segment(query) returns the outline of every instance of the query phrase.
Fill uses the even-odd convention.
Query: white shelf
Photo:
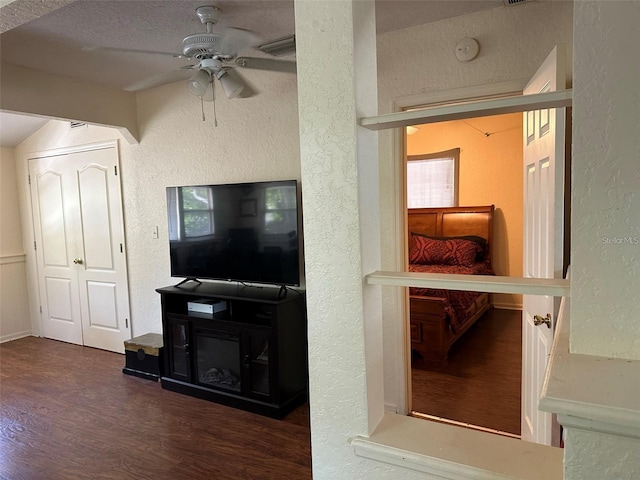
[[[492,293],[507,293],[541,295],[564,297],[570,296],[570,284],[568,279],[549,279],[477,275],[437,274],[406,272],[375,271],[365,276],[366,284],[372,284],[394,286],[417,287],[469,291],[476,291]]]
[[[549,108],[569,107],[572,103],[572,89],[543,93],[510,97],[505,97],[429,108],[384,114],[371,117],[364,117],[360,119],[360,125],[371,130],[380,130],[419,124],[423,124],[485,116],[528,111]]]

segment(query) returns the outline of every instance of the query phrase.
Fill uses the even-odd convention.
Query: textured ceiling
[[[294,31],[294,13],[293,0],[224,0],[207,2],[207,0],[40,0],[0,0],[0,57],[2,62],[79,80],[125,89],[148,79],[159,78],[155,84],[166,83],[188,77],[192,72],[179,68],[194,62],[169,55],[130,53],[103,49],[131,49],[157,52],[180,53],[182,40],[187,35],[205,31],[205,27],[195,14],[195,9],[204,4],[211,4],[221,8],[222,15],[214,30],[232,27],[250,30],[255,33],[265,42],[292,35]],[[383,33],[490,8],[503,7],[503,0],[376,0],[377,32]],[[253,56],[265,55],[255,50],[243,53]]]

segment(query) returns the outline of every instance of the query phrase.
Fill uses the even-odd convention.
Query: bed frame
[[[450,330],[443,298],[410,295],[410,326],[411,348],[421,354],[425,363],[436,364],[446,363],[450,347],[491,307],[491,299],[489,293],[483,293],[467,311],[467,321],[455,334]],[[411,242],[411,232],[438,237],[452,237],[468,235],[480,236],[487,240],[488,249],[485,258],[491,262],[494,205],[486,206],[408,209],[408,241]]]

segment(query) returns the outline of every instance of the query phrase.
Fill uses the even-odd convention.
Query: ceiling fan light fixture
[[[210,75],[208,71],[204,69],[200,69],[188,80],[187,85],[188,90],[194,95],[202,97],[206,93],[207,89],[210,82]]]
[[[221,69],[216,73],[216,77],[220,82],[228,98],[231,99],[238,97],[242,92],[245,88],[245,84],[237,77],[228,73],[225,69]]]

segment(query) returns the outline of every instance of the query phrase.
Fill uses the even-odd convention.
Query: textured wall
[[[627,438],[587,431],[571,429],[567,432],[565,444],[565,480],[631,480],[640,478],[640,463],[638,459],[640,451],[640,439]]]
[[[378,37],[378,57],[381,68],[379,72],[379,94],[381,114],[387,112],[391,105],[390,100],[399,97],[521,78],[530,78],[556,44],[564,44],[568,54],[567,71],[571,72],[572,6],[570,2],[544,2],[533,2],[515,7],[499,7],[494,9],[383,34]],[[480,52],[475,60],[461,64],[455,56],[455,44],[464,37],[473,37],[479,42]]]
[[[620,56],[625,55],[631,45],[640,45],[640,2],[580,2],[575,5],[575,45],[585,45],[574,53],[574,129],[572,255],[572,292],[571,351],[577,353],[633,359],[640,359],[640,303],[637,296],[640,290],[640,125],[640,62],[635,54],[621,61]]]
[[[361,42],[374,37],[373,22],[354,29],[353,23],[361,21],[350,2],[298,1],[296,5],[296,28],[302,173],[304,185],[305,236],[309,354],[310,405],[312,430],[313,475],[318,479],[343,479],[366,478],[368,469],[363,461],[354,456],[347,440],[352,436],[368,433],[368,421],[379,419],[383,407],[381,369],[373,366],[381,361],[381,339],[376,351],[368,351],[366,360],[372,362],[373,373],[367,371],[365,361],[366,329],[374,327],[380,311],[379,302],[374,315],[366,316],[366,298],[368,289],[363,286],[363,263],[379,262],[379,250],[369,257],[367,243],[378,237],[377,217],[367,216],[367,207],[379,204],[375,186],[369,204],[362,203],[358,184],[366,173],[357,167],[362,154],[358,149],[374,147],[371,153],[375,159],[376,135],[362,130],[356,138],[357,110],[364,113],[375,109],[375,57],[361,58],[353,39],[362,33]],[[373,218],[373,230],[367,237],[362,218]],[[361,5],[372,14],[373,3]],[[379,393],[378,398],[367,398],[373,390]],[[357,79],[361,79],[360,92],[355,89]],[[377,184],[377,170],[373,178]]]

